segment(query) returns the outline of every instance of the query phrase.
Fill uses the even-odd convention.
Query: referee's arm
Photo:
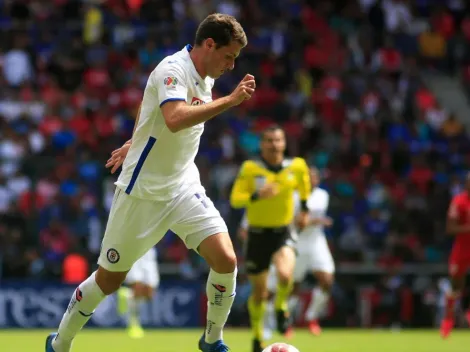
[[[311,182],[310,178],[309,169],[304,159],[299,158],[298,191],[300,199],[301,207],[300,212],[297,218],[297,225],[301,230],[307,226],[309,216],[307,204],[308,197],[310,196],[311,190]]]
[[[243,208],[247,207],[252,200],[253,191],[250,185],[246,162],[242,166],[240,171],[236,179],[230,195],[230,203],[232,207],[236,209]]]
[[[301,211],[308,211],[307,205],[307,201],[310,195],[311,191],[311,182],[310,178],[309,169],[304,159],[299,158],[299,175],[298,190],[299,196],[301,203]]]

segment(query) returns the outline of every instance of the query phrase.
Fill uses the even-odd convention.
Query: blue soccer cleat
[[[205,340],[205,335],[204,333],[199,341],[199,350],[203,352],[228,352],[230,351],[227,345],[221,340],[219,340],[211,344],[207,343]],[[48,352],[50,351],[45,351]]]
[[[55,352],[52,346],[52,343],[55,338],[57,335],[57,333],[50,333],[46,339],[45,346],[45,352]]]

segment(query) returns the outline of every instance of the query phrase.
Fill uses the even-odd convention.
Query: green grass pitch
[[[442,341],[437,330],[429,330],[393,332],[386,330],[330,330],[326,329],[321,337],[312,337],[306,331],[297,330],[294,338],[290,343],[299,348],[300,352],[466,352],[470,351],[470,331],[466,330],[455,331],[449,340]],[[139,340],[130,340],[124,330],[84,330],[77,338],[72,352],[198,352],[196,344],[202,330],[148,330],[144,338]],[[33,330],[0,330],[0,352],[43,352],[45,337],[49,331]],[[226,329],[225,338],[233,352],[250,352],[250,334],[248,330]],[[276,337],[270,342],[283,341],[281,337]]]

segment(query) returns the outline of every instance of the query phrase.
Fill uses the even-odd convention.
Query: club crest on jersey
[[[191,105],[202,105],[206,103],[202,100],[196,97],[193,97],[191,101]]]
[[[116,249],[112,248],[110,248],[107,252],[107,258],[109,262],[113,264],[117,263],[120,259],[120,255]]]
[[[166,77],[164,80],[164,84],[168,87],[175,87],[178,83],[178,81],[176,77]]]

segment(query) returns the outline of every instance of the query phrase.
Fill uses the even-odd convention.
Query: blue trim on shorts
[[[186,101],[186,99],[180,98],[167,98],[169,99],[165,99],[159,106],[161,107],[166,103],[172,101]]]
[[[151,136],[150,136],[147,143],[142,152],[135,167],[130,181],[125,191],[126,194],[130,194],[133,188],[141,170],[145,161],[154,145],[157,139]]]

